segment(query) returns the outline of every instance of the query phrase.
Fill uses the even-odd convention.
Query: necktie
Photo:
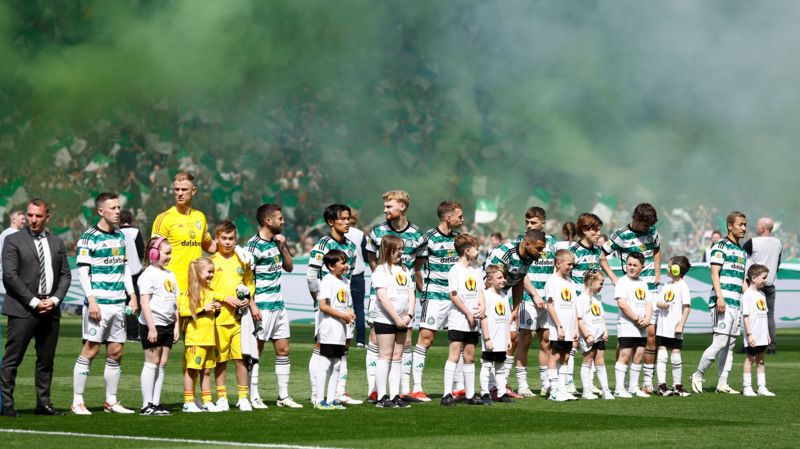
[[[45,263],[45,256],[43,246],[41,241],[44,236],[40,234],[36,236],[36,244],[38,252],[39,264],[40,271],[39,288],[39,294],[44,295],[48,293],[46,290],[47,288],[46,274]]]

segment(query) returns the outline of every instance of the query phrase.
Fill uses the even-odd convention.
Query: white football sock
[[[289,356],[276,356],[275,363],[275,370],[277,381],[278,399],[284,399],[289,396],[288,391],[289,379],[291,370],[291,366]],[[317,392],[320,394],[323,392]]]
[[[475,394],[475,367],[474,363],[464,363],[463,368],[463,376],[465,391],[465,397],[468,399],[473,398]]]
[[[657,356],[657,362],[656,366],[657,368],[656,373],[659,384],[666,384],[666,370],[667,358],[668,354],[666,348],[663,347],[658,349]]]
[[[370,343],[367,345],[366,358],[366,368],[368,388],[368,395],[375,391],[376,391],[376,374],[379,360],[378,353],[378,348],[376,344]],[[384,392],[386,385],[386,380],[384,377]],[[379,400],[382,396],[378,396]]]
[[[680,352],[674,352],[671,354],[672,374],[672,380],[673,386],[678,384],[682,384],[682,356]]]
[[[334,367],[334,372],[338,372],[337,383],[336,398],[342,397],[346,392],[348,375],[347,356],[347,350],[339,361],[337,366]]]
[[[417,344],[414,348],[412,366],[413,385],[414,385],[413,391],[423,391],[422,380],[427,350],[424,346]]]
[[[81,356],[78,356],[73,369],[73,405],[83,404],[84,402],[83,396],[88,378],[92,361],[89,360]]]
[[[401,380],[403,366],[401,360],[392,360],[388,378],[389,388],[389,394],[392,399],[400,395]]]
[[[379,358],[376,363],[374,387],[377,388],[377,397],[379,401],[382,398],[387,395],[387,385],[389,373],[391,366],[391,360]]]
[[[147,406],[148,404],[153,403],[153,395],[155,380],[158,375],[158,365],[154,363],[144,362],[142,369],[140,378],[143,408]]]
[[[318,349],[312,349],[312,354],[309,361],[308,367],[310,386],[311,384],[311,397],[316,399],[314,400],[319,403],[320,398],[317,397],[317,385],[316,373],[319,366],[320,350]]]
[[[117,393],[121,375],[121,370],[120,361],[106,358],[105,362],[104,377],[106,388],[106,402],[113,405],[117,403]]]
[[[449,361],[446,361],[444,369],[444,375],[443,396],[450,394],[454,391],[453,388],[454,379],[455,375],[455,371],[457,363]]]
[[[320,355],[316,361],[317,363],[314,369],[315,371],[315,399],[316,403],[320,403],[325,398],[324,394],[326,390],[326,386],[331,375],[332,369],[332,362],[329,358]]]

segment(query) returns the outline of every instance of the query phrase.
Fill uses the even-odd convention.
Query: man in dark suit
[[[64,415],[52,407],[50,394],[53,369],[60,324],[60,303],[67,293],[71,280],[64,242],[44,229],[50,218],[47,203],[40,199],[33,199],[27,204],[27,228],[6,238],[2,251],[3,281],[6,291],[2,314],[8,316],[7,337],[5,351],[0,368],[0,388],[2,396],[2,416],[15,417],[19,416],[14,407],[13,395],[17,372],[31,339],[36,338],[35,386],[37,397],[36,414],[51,415]]]

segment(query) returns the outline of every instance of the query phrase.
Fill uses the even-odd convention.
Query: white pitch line
[[[245,447],[279,449],[329,449],[329,448],[318,446],[309,446],[282,444],[250,443],[242,442],[171,438],[166,438],[139,436],[123,435],[113,435],[95,434],[71,432],[42,431],[19,429],[0,429],[0,432],[5,433],[30,434],[36,435],[59,436],[91,438],[104,439],[142,441],[152,442],[183,443],[224,446]]]

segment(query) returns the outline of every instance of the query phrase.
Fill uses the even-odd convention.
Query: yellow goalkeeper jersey
[[[169,241],[172,247],[172,258],[166,268],[174,273],[181,292],[187,291],[189,265],[191,261],[202,256],[202,245],[213,240],[208,230],[206,219],[203,213],[192,208],[188,214],[182,214],[174,206],[158,215],[153,224],[151,235],[160,235]]]

